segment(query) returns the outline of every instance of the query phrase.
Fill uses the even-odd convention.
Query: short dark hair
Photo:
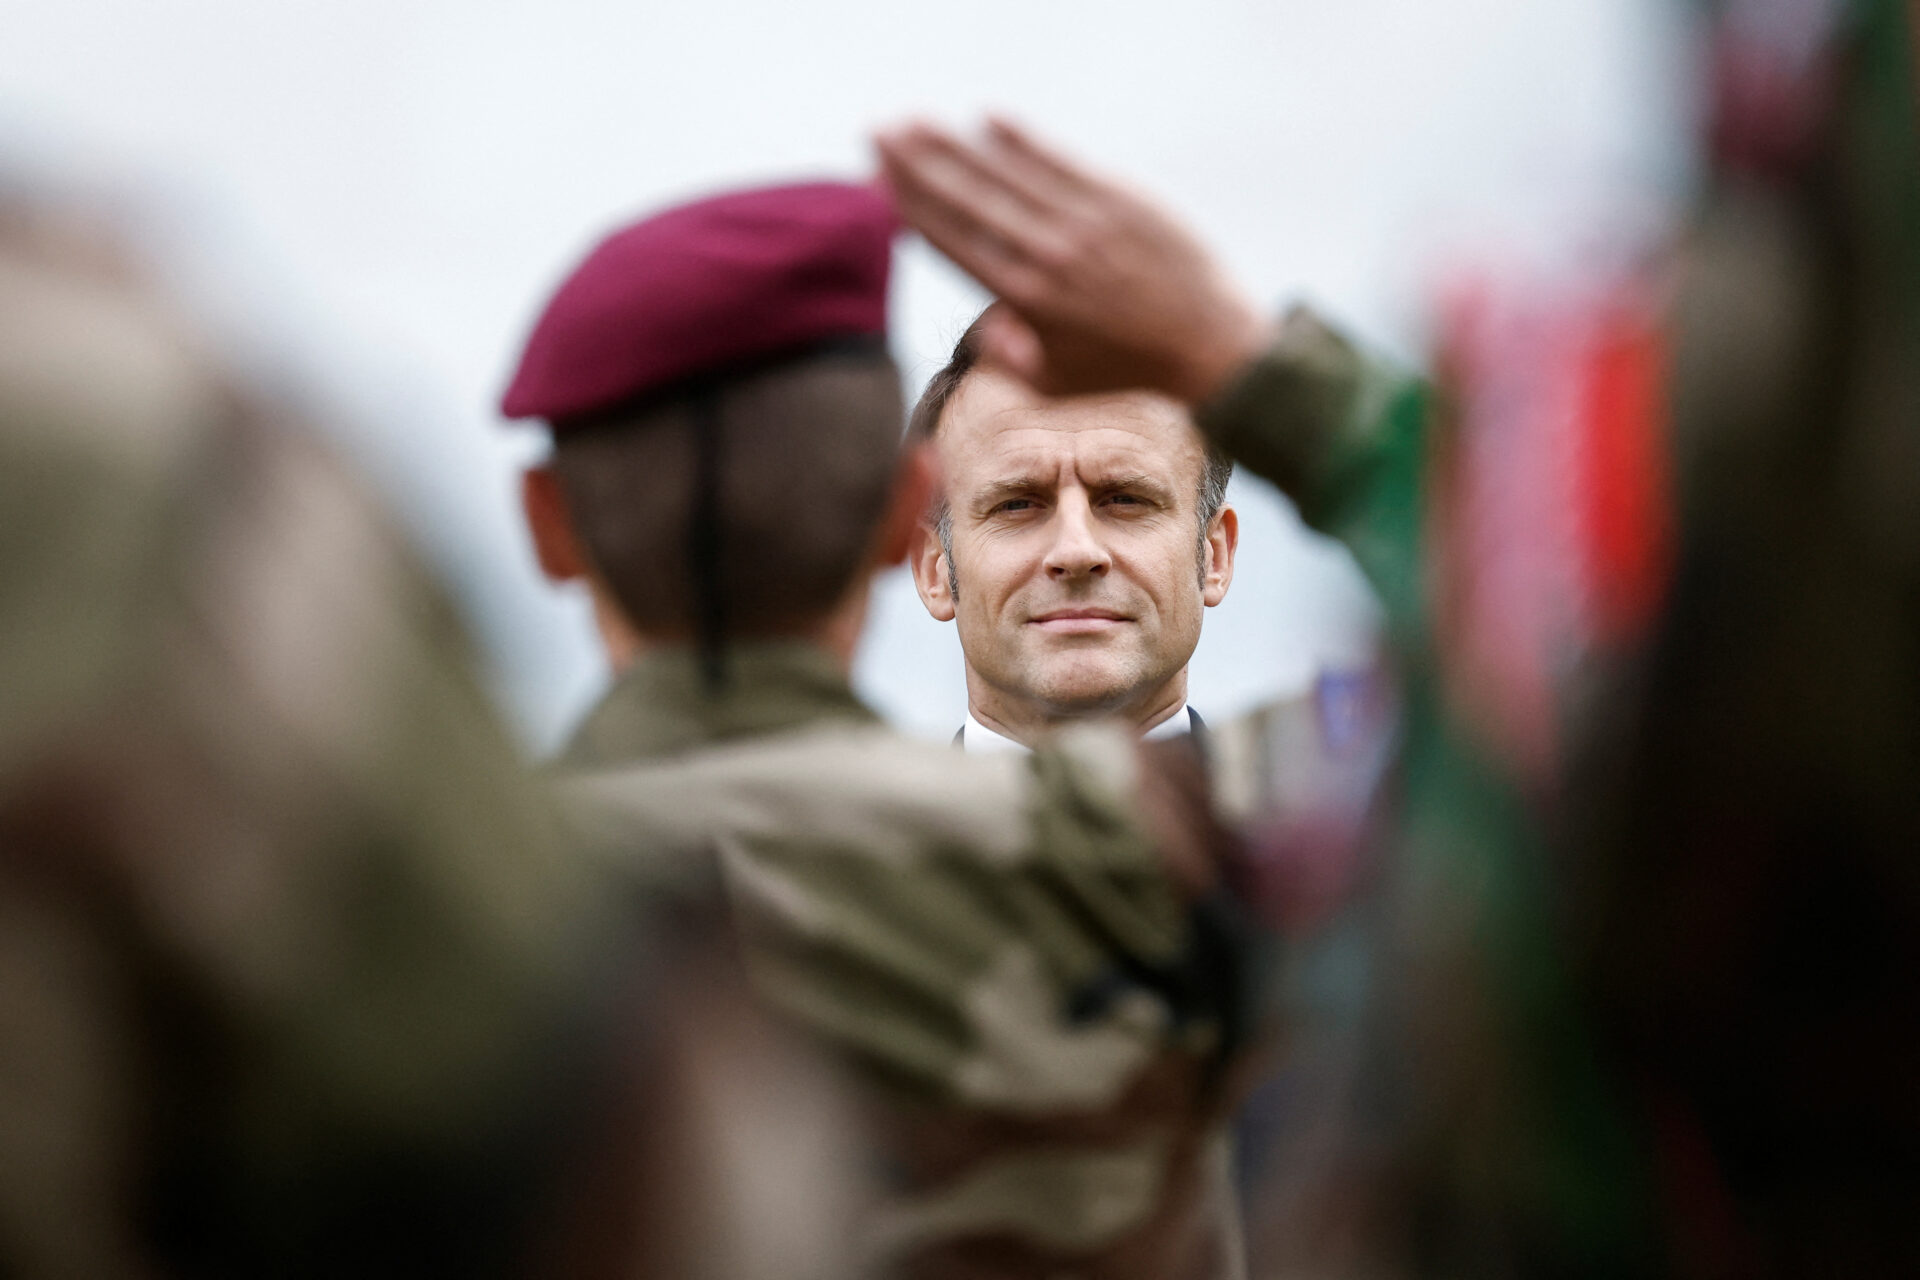
[[[957,340],[946,364],[932,376],[912,410],[908,424],[908,435],[915,440],[932,440],[936,435],[946,408],[966,378],[978,364],[985,321],[992,310],[991,305],[974,319]]]
[[[908,433],[911,439],[929,441],[935,439],[948,406],[980,362],[984,325],[999,303],[992,303],[975,317],[956,342],[947,363],[932,376],[915,405],[909,418]],[[1205,451],[1197,501],[1198,533],[1202,557],[1208,530],[1224,504],[1233,468],[1232,461],[1209,442],[1203,442]],[[930,514],[948,561],[950,591],[957,599],[958,587],[951,542],[952,510],[944,494],[938,497]]]
[[[865,562],[898,470],[902,396],[897,369],[883,350],[841,351],[799,358],[730,379],[712,388],[711,424],[719,433],[716,578],[728,636],[745,639],[790,634],[825,616],[843,597]],[[556,435],[553,464],[586,554],[632,625],[644,633],[676,636],[697,631],[703,612],[689,572],[697,459],[695,395],[683,393],[598,417],[590,424],[565,424]]]

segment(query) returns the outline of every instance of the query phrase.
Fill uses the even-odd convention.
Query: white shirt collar
[[[977,720],[969,710],[962,731],[961,748],[969,753],[1022,752],[1029,750],[1026,746],[987,727]],[[1146,732],[1143,737],[1150,740],[1178,737],[1191,731],[1191,717],[1184,701],[1175,711]]]

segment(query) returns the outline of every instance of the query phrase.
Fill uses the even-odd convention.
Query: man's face
[[[1224,598],[1230,580],[1236,529],[1230,510],[1216,517],[1203,543],[1197,517],[1204,446],[1182,409],[1168,400],[1140,393],[1047,401],[1010,378],[978,370],[964,381],[942,418],[937,439],[951,515],[951,567],[931,540],[915,566],[922,597],[933,616],[955,618],[968,667],[970,697],[978,708],[985,699],[1008,725],[1092,713],[1142,714],[1184,697],[1185,668],[1200,635],[1202,610]],[[947,589],[948,568],[957,582],[957,598]]]

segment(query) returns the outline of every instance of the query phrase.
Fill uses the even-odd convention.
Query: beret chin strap
[[[705,690],[709,697],[719,696],[726,684],[726,620],[721,565],[720,497],[722,442],[719,388],[710,382],[691,392],[686,419],[693,438],[695,473],[687,547],[690,596],[694,609],[697,647]]]

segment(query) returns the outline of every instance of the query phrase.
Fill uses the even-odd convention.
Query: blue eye
[[[995,508],[995,512],[1010,512],[1028,509],[1034,505],[1031,499],[1012,499],[1001,503]]]

